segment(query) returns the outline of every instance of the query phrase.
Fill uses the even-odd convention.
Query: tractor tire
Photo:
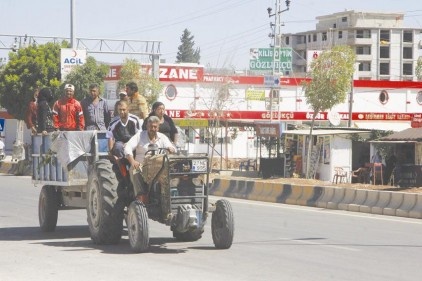
[[[57,192],[54,186],[49,186],[47,185],[42,187],[39,198],[38,210],[39,220],[40,227],[43,232],[54,232],[57,224],[58,214],[58,207],[59,203],[58,196]]]
[[[211,228],[212,230],[212,236],[215,247],[219,249],[227,249],[231,247],[233,241],[234,229],[234,220],[232,208],[230,202],[223,199],[216,202],[216,210],[212,214]]]
[[[203,227],[199,229],[196,229],[187,231],[182,233],[177,231],[173,231],[173,237],[177,239],[175,240],[186,242],[191,242],[199,240],[202,236],[202,234],[204,231]]]
[[[128,230],[128,236],[130,245],[132,250],[137,253],[144,252],[148,250],[149,244],[149,233],[148,214],[145,206],[140,202],[136,200],[129,205],[127,218]]]
[[[94,168],[89,175],[87,187],[87,217],[91,238],[95,244],[116,244],[121,240],[123,228],[124,205],[123,200],[119,199],[118,194],[118,182],[115,174],[112,169],[112,165],[110,161],[106,159],[100,159],[94,164]]]

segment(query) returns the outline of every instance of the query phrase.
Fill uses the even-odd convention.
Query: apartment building
[[[349,45],[355,50],[357,57],[357,70],[355,79],[364,80],[379,80],[412,81],[416,80],[415,70],[418,58],[422,55],[422,29],[403,27],[404,13],[384,13],[358,12],[351,10],[317,17],[316,29],[299,33],[282,35],[280,45],[294,48],[293,63],[293,72],[296,77],[306,75],[307,67],[312,59],[310,51],[321,51],[329,49],[335,45]]]

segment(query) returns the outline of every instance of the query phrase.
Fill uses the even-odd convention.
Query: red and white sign
[[[247,120],[270,120],[272,115],[272,120],[276,120],[279,119],[285,121],[287,120],[292,121],[301,121],[312,120],[313,114],[312,112],[298,112],[296,111],[286,112],[254,111],[222,111],[219,117],[214,113],[210,114],[210,111],[204,110],[188,111],[190,110],[175,110],[169,109],[166,114],[173,118],[197,118],[208,119],[219,118],[223,120],[238,120],[242,119]],[[359,121],[411,121],[414,116],[422,115],[418,113],[372,113],[352,112],[352,120]],[[323,121],[329,120],[328,112],[319,112],[314,120]],[[342,120],[349,120],[349,113],[339,112],[338,117]]]
[[[309,72],[311,71],[310,67],[312,62],[318,58],[319,56],[323,51],[321,50],[308,50],[307,53],[307,72]]]

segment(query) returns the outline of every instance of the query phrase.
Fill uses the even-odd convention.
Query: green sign
[[[289,71],[292,70],[292,48],[251,48],[250,51],[250,59],[249,66],[250,70],[273,70],[273,69],[277,72]]]

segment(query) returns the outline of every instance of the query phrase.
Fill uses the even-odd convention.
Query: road
[[[168,227],[150,221],[150,253],[133,254],[130,249],[126,232],[119,245],[103,246],[95,245],[91,242],[87,225],[85,210],[60,211],[57,230],[53,233],[43,233],[39,230],[37,208],[40,187],[34,187],[29,177],[18,177],[0,174],[0,281],[31,280],[133,280],[137,278],[145,280],[339,280],[420,280],[422,275],[420,268],[420,257],[422,253],[422,221],[420,220],[278,204],[228,199],[232,202],[235,218],[235,236],[233,246],[228,250],[215,250],[212,240],[209,221],[202,239],[193,243],[175,242]]]

